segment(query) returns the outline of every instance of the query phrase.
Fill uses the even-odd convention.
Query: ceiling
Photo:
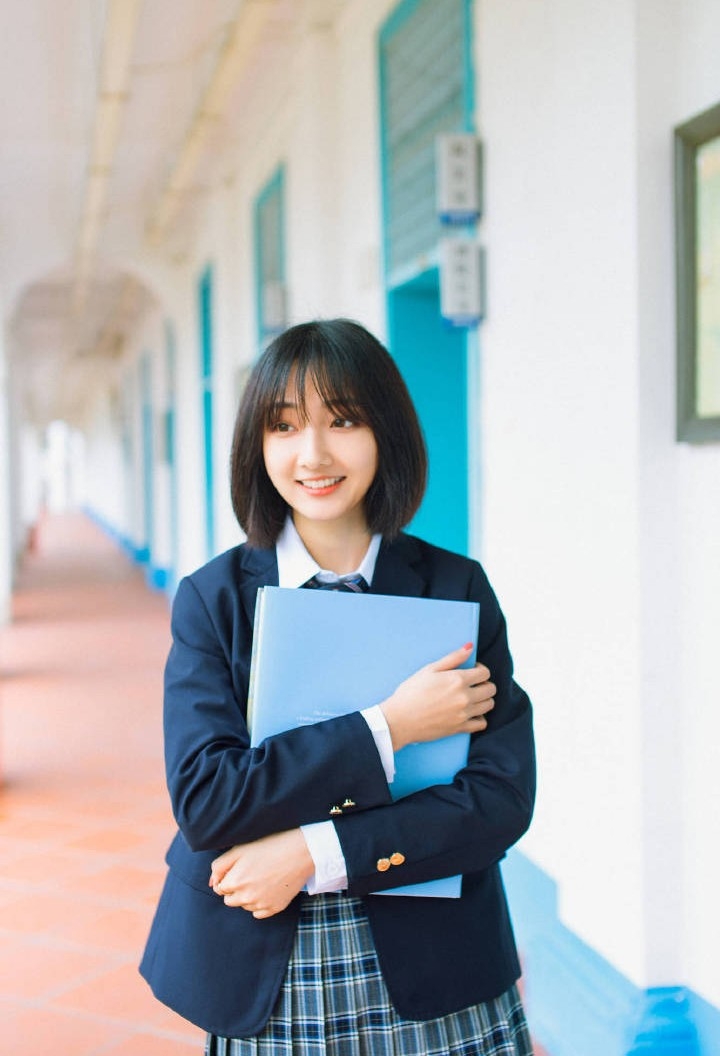
[[[310,24],[335,18],[344,0],[98,0],[3,0],[0,7],[0,298],[5,341],[24,415],[40,426],[59,416],[81,425],[93,394],[93,378],[103,378],[122,358],[126,337],[151,305],[154,296],[139,277],[138,262],[156,255],[166,260],[182,255],[191,238],[199,207],[231,158],[243,116]]]

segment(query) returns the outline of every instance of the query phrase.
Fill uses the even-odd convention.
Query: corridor
[[[0,1056],[201,1056],[203,1033],[155,1001],[136,969],[164,873],[163,857],[173,828],[162,772],[161,677],[169,640],[169,611],[166,596],[148,589],[141,573],[91,521],[76,513],[43,518],[32,547],[24,559],[13,604],[14,623],[0,630],[0,702],[2,738],[2,781],[0,797]]]
[[[1,787],[0,792],[0,1055],[36,1056],[188,1056],[202,1052],[202,1033],[155,1001],[136,969],[164,872],[163,856],[173,828],[162,771],[161,674],[169,639],[167,597],[149,591],[140,573],[91,522],[78,515],[64,515],[42,520],[32,552],[26,554],[13,604],[14,623],[0,630]]]

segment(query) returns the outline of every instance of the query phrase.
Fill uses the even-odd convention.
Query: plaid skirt
[[[402,1019],[394,1009],[382,977],[364,907],[361,901],[341,893],[305,897],[292,955],[273,1013],[264,1029],[253,1038],[231,1039],[208,1035],[205,1056],[532,1056],[532,1045],[516,986],[498,998],[434,1020],[420,1021]]]

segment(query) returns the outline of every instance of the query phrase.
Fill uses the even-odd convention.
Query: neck
[[[339,532],[336,525],[305,521],[295,516],[295,526],[302,541],[311,556],[322,568],[340,575],[348,574],[357,570],[367,551],[371,538],[371,533],[364,521],[354,526],[346,526]]]

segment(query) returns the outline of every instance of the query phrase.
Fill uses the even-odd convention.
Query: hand
[[[227,906],[245,908],[257,919],[264,919],[282,911],[302,889],[313,874],[315,867],[300,828],[264,837],[251,843],[235,846],[213,861],[209,884],[218,895],[222,896]]]
[[[490,670],[478,662],[472,668],[462,669],[458,666],[466,661],[472,649],[472,645],[467,645],[422,668],[403,682],[381,706],[390,730],[394,750],[398,750],[408,743],[434,740],[460,732],[471,733],[482,731],[487,727],[486,715],[494,706],[495,685],[490,681]]]

